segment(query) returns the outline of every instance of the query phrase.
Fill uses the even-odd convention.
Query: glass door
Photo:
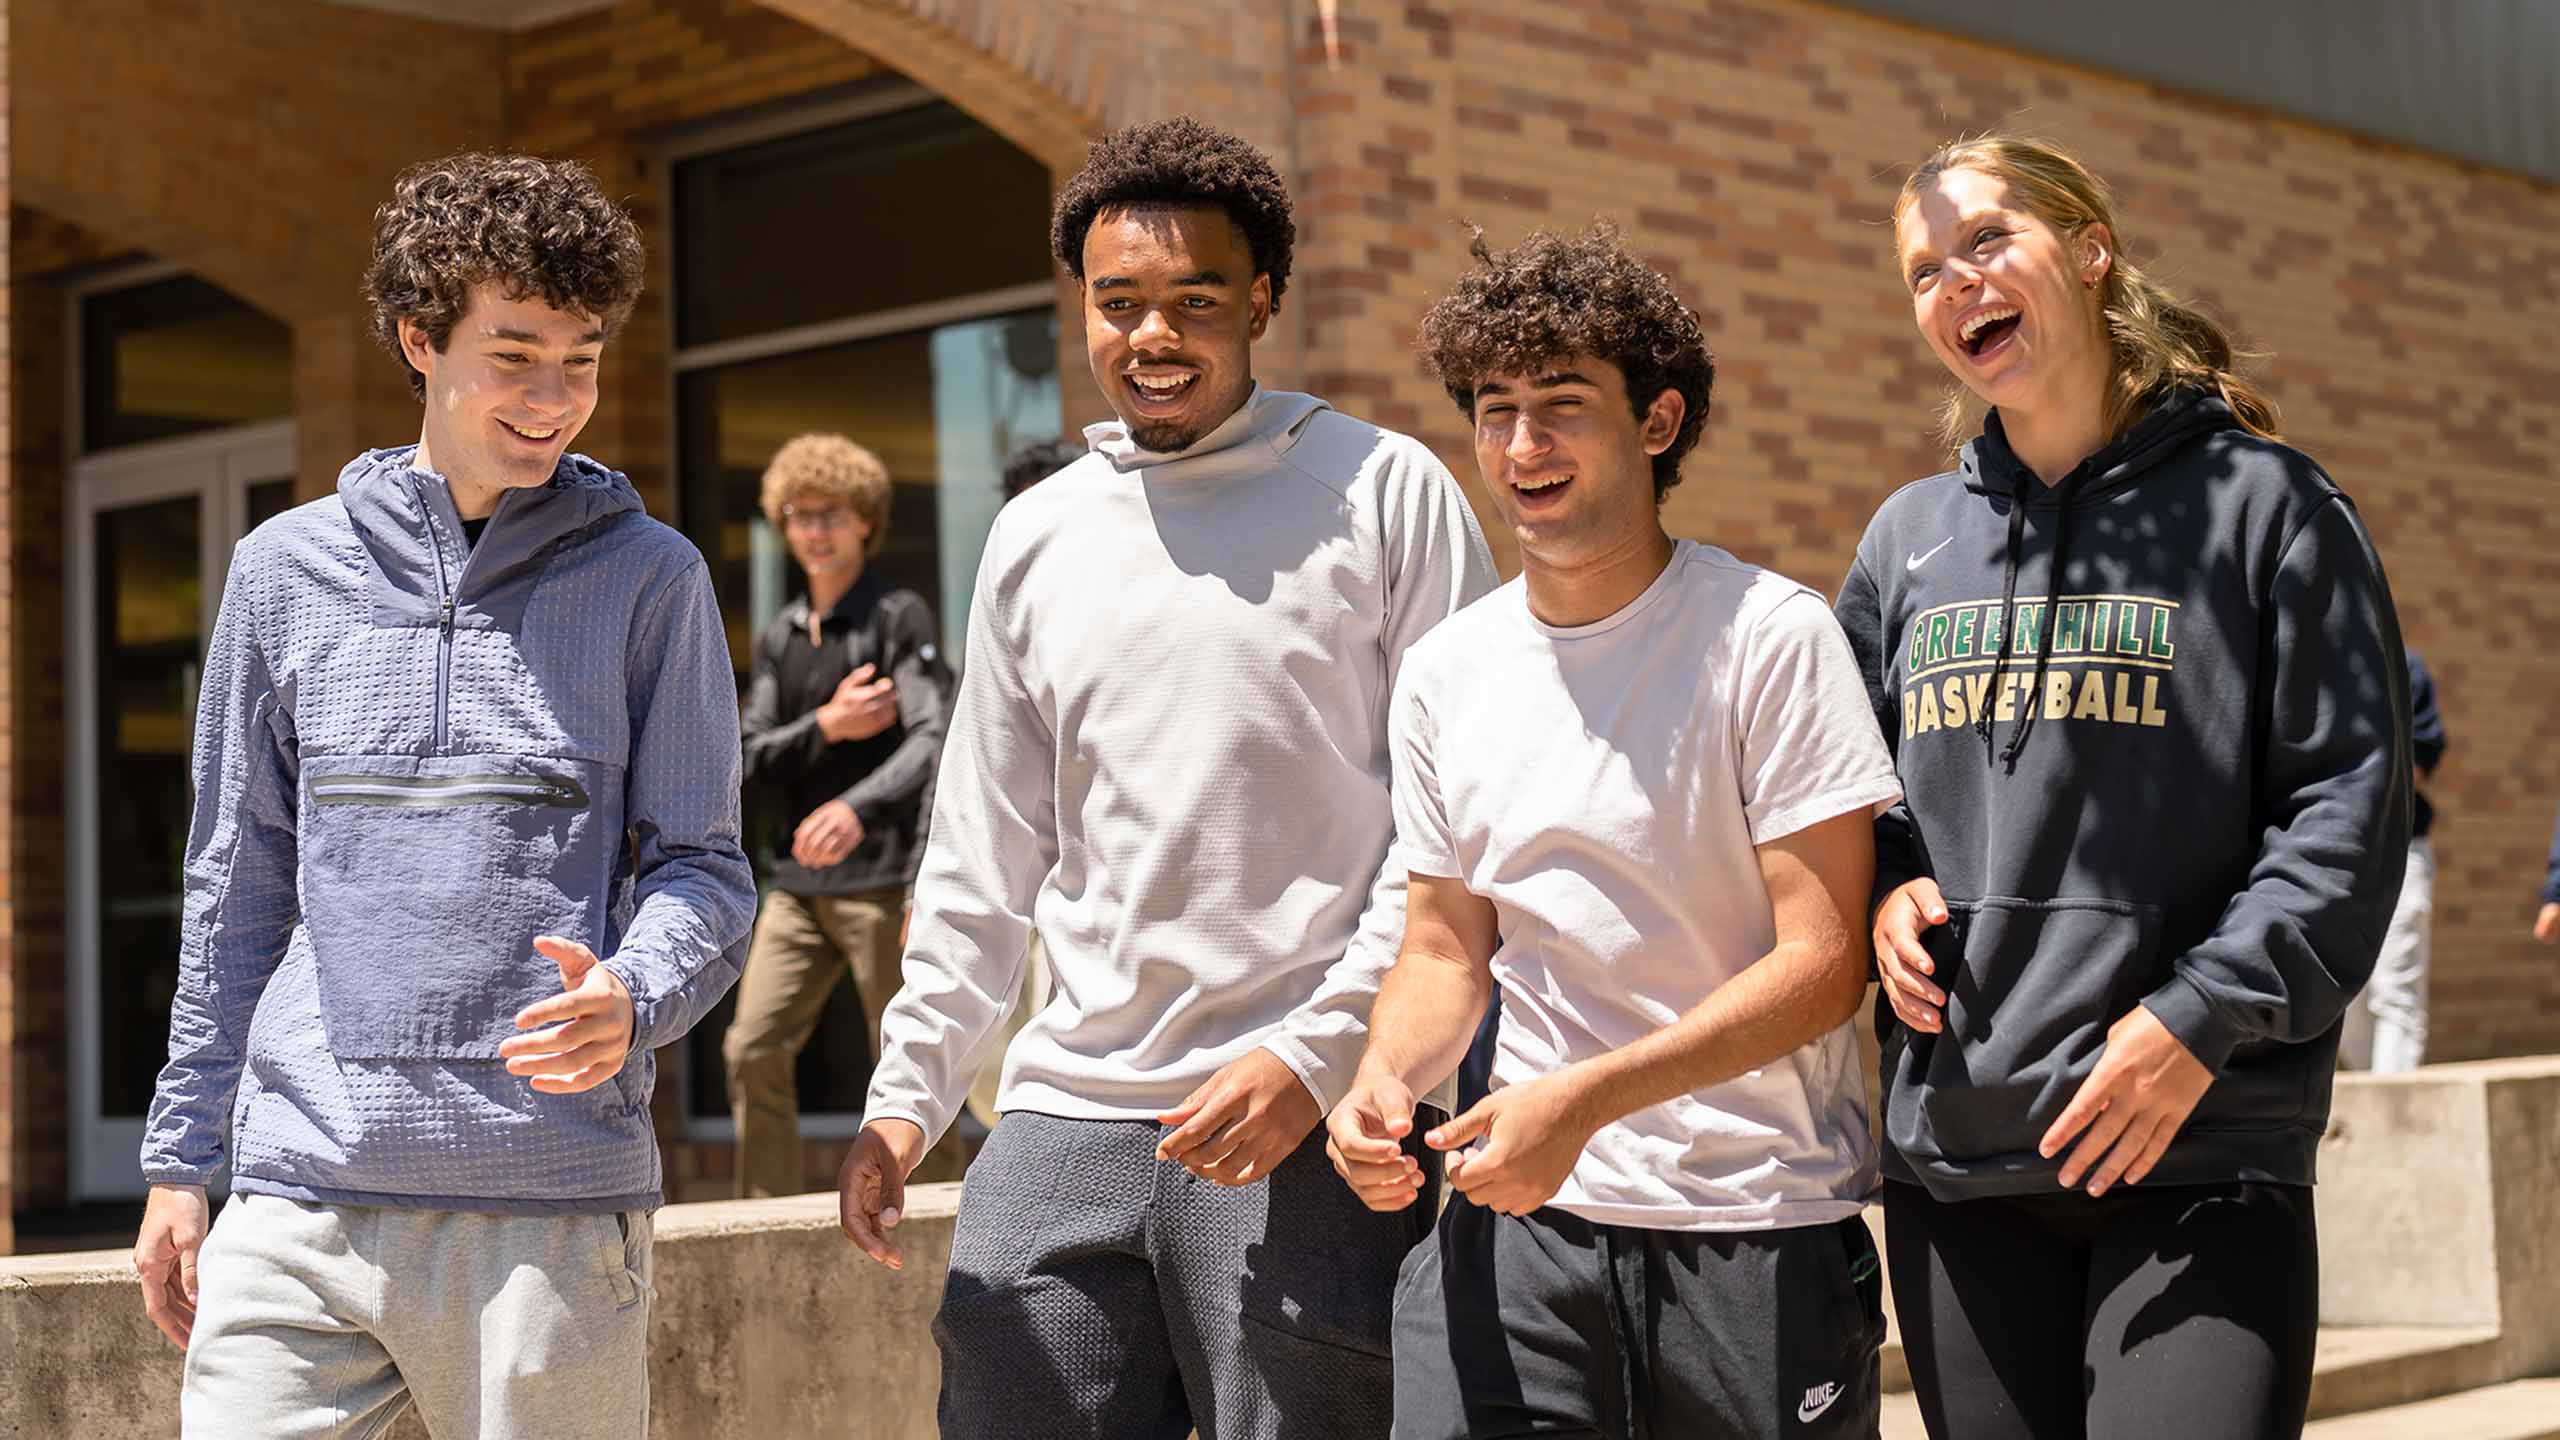
[[[84,462],[75,478],[70,594],[71,930],[75,1190],[84,1198],[131,1196],[143,1190],[136,1163],[143,1122],[166,1047],[179,941],[182,866],[191,813],[190,750],[205,639],[213,625],[230,550],[246,529],[292,503],[290,428],[262,425]]]

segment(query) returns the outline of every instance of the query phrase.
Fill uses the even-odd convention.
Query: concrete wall
[[[2407,1076],[2340,1076],[2330,1132],[2320,1151],[2318,1205],[2323,1257],[2322,1316],[2332,1325],[2498,1326],[2497,1378],[2560,1373],[2560,1056],[2430,1066]]]
[[[898,1232],[908,1267],[894,1274],[861,1257],[837,1231],[833,1195],[669,1207],[658,1218],[655,1258],[658,1297],[652,1313],[652,1435],[667,1440],[925,1440],[933,1435],[939,1362],[927,1328],[941,1291],[959,1186],[918,1186]],[[146,1321],[127,1256],[113,1251],[0,1260],[0,1440],[148,1440],[176,1436],[181,1357]],[[393,1428],[393,1440],[424,1440],[413,1413]]]
[[[2412,1075],[2342,1077],[2332,1135],[2321,1150],[2322,1318],[2330,1326],[2440,1326],[2456,1332],[2496,1328],[2496,1342],[2447,1350],[2439,1390],[2560,1372],[2560,1072],[2560,1056],[2433,1067]],[[862,1260],[836,1231],[833,1195],[675,1206],[661,1212],[657,1232],[657,1302],[652,1318],[653,1434],[675,1440],[930,1437],[939,1367],[928,1329],[947,1263],[959,1186],[919,1186],[899,1232],[909,1265],[895,1274]],[[179,1357],[145,1321],[129,1264],[120,1252],[0,1260],[0,1440],[174,1436]],[[416,1440],[422,1433],[407,1421],[394,1435]]]

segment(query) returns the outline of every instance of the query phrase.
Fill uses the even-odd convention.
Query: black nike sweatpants
[[[2291,1440],[2302,1432],[2309,1396],[2318,1312],[2318,1260],[2312,1194],[2308,1187],[2256,1183],[2117,1189],[2096,1200],[2077,1190],[1946,1202],[1915,1185],[1887,1182],[1884,1201],[1891,1281],[1915,1394],[1932,1440]]]
[[[1598,1224],[1554,1208],[1505,1217],[1453,1195],[1432,1240],[1414,1248],[1398,1281],[1394,1319],[1395,1440],[1448,1440],[1527,1436],[1622,1440],[1871,1440],[1878,1428],[1883,1283],[1872,1238],[1862,1217],[1782,1229],[1690,1233]]]

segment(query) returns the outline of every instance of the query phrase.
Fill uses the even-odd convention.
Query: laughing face
[[[1945,367],[1974,394],[2010,415],[2050,411],[2077,380],[2106,373],[2109,356],[2098,296],[2113,253],[2112,236],[2098,223],[2067,237],[2017,204],[2006,181],[1979,169],[1948,169],[1912,198],[1897,222],[1898,251],[1919,331]]]
[[[1668,447],[1680,428],[1684,403],[1677,390],[1664,390],[1639,417],[1630,402],[1623,371],[1615,363],[1578,354],[1539,368],[1539,374],[1489,376],[1476,387],[1473,406],[1475,454],[1480,476],[1505,522],[1512,527],[1526,562],[1559,571],[1588,567],[1650,536],[1659,526],[1651,459]]]
[[[1236,411],[1251,391],[1250,347],[1266,330],[1272,309],[1269,276],[1257,274],[1245,235],[1223,211],[1210,208],[1104,211],[1084,240],[1086,336],[1092,375],[1140,448],[1163,453],[1188,448]]]
[[[400,328],[403,352],[425,379],[425,414],[417,466],[445,477],[464,519],[485,517],[505,490],[544,485],[595,408],[604,333],[594,318],[554,309],[538,299],[510,300],[494,282],[474,285],[469,302],[440,352],[413,321],[403,319]]]

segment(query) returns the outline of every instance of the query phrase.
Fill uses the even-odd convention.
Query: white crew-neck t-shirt
[[[1492,1085],[1520,1084],[1666,1027],[1775,946],[1774,916],[1754,848],[1824,820],[1892,803],[1900,787],[1846,642],[1819,594],[1715,548],[1681,540],[1663,574],[1638,598],[1600,623],[1562,629],[1535,620],[1518,579],[1451,617],[1409,651],[1391,712],[1398,863],[1413,874],[1457,878],[1497,907],[1501,939],[1492,966],[1503,1004]],[[1595,1222],[1671,1230],[1763,1229],[1828,1222],[1856,1213],[1875,1186],[1874,1154],[1855,1037],[1846,1023],[1769,1066],[1619,1119],[1597,1132],[1552,1204]]]

